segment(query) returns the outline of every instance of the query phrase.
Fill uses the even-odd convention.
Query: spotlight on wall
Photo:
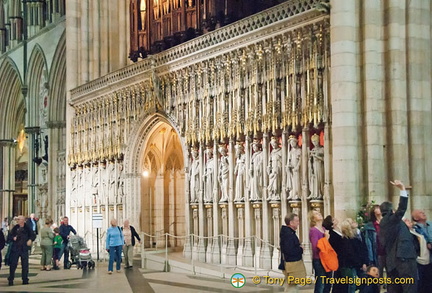
[[[149,174],[148,170],[144,170],[142,174],[143,174],[144,177],[148,177],[149,175]]]

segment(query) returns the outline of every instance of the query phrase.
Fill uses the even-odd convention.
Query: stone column
[[[249,267],[253,266],[253,257],[252,244],[253,238],[252,240],[253,217],[251,208],[251,204],[249,200],[250,198],[250,183],[251,185],[250,179],[251,179],[249,175],[251,154],[250,150],[250,146],[251,138],[247,136],[245,149],[246,149],[245,155],[246,155],[246,183],[245,206],[245,237],[243,255],[242,264]]]
[[[153,217],[154,221],[154,225],[157,247],[161,248],[165,248],[165,238],[163,235],[165,231],[164,222],[164,218],[167,216],[165,212],[165,204],[164,195],[165,191],[164,180],[164,174],[156,174],[155,187],[154,206],[154,212]]]
[[[385,30],[385,34],[388,42],[384,58],[387,66],[386,71],[386,94],[388,103],[386,108],[387,112],[386,120],[392,122],[387,125],[388,135],[388,149],[386,146],[386,151],[391,161],[389,168],[389,179],[400,179],[406,183],[410,178],[411,169],[408,161],[409,155],[409,146],[407,146],[407,141],[409,137],[408,121],[404,121],[409,109],[407,109],[408,104],[407,89],[408,68],[407,51],[407,41],[406,34],[400,32],[405,32],[407,28],[407,16],[406,12],[408,8],[405,2],[394,0],[390,0],[384,9],[386,25]],[[385,185],[392,196],[390,200],[397,202],[399,201],[399,191],[386,182]]]
[[[323,216],[332,215],[334,214],[332,207],[333,207],[333,202],[331,201],[332,187],[333,189],[331,174],[331,155],[330,140],[331,135],[329,134],[330,128],[327,123],[324,128],[324,185],[324,193],[323,197],[324,203],[324,212]]]
[[[262,264],[261,257],[261,253],[262,241],[261,243],[262,235],[262,216],[261,218],[262,204],[260,203],[254,203],[252,206],[254,210],[255,235],[255,240],[254,238],[255,243],[254,264],[255,267],[262,267],[261,262]]]
[[[411,147],[410,154],[410,161],[411,171],[410,178],[404,179],[412,182],[405,182],[413,186],[411,201],[411,207],[418,209],[428,209],[427,214],[431,216],[430,209],[432,206],[432,200],[430,195],[432,188],[432,183],[430,179],[430,175],[432,171],[432,157],[430,154],[432,147],[432,141],[429,134],[432,133],[432,117],[430,112],[432,91],[431,86],[431,59],[423,56],[431,56],[431,1],[418,1],[406,2],[407,20],[407,39],[406,43],[408,52],[407,56],[408,84],[407,82],[408,106],[409,143]]]
[[[228,237],[229,235],[227,246],[227,263],[231,265],[236,265],[236,255],[235,238],[234,240],[235,234],[235,227],[234,204],[234,183],[233,185],[234,179],[234,142],[232,138],[229,143],[229,159],[230,163],[229,178],[229,190],[228,213],[229,224],[228,229]]]
[[[271,269],[271,250],[269,244],[268,246],[270,232],[269,221],[270,217],[269,216],[269,212],[268,208],[269,203],[267,201],[268,197],[268,193],[267,188],[268,184],[267,163],[269,159],[269,147],[268,149],[269,141],[268,134],[264,132],[263,139],[263,159],[264,167],[263,165],[264,175],[264,188],[263,193],[262,216],[262,237],[263,243],[261,244],[260,263],[260,267],[266,269]]]
[[[219,204],[219,205],[221,209],[222,231],[222,235],[223,235],[221,240],[221,264],[226,264],[228,263],[227,254],[227,248],[228,240],[226,235],[228,235],[228,210],[227,206],[229,206],[225,203],[221,203],[223,204]]]
[[[212,263],[221,264],[220,245],[220,240],[218,236],[220,233],[220,212],[218,204],[219,198],[219,183],[218,178],[219,162],[217,154],[218,154],[218,146],[215,140],[213,145],[214,155],[214,173],[213,177],[214,179],[213,196],[214,194],[213,201],[213,234],[214,232],[212,243]]]
[[[360,1],[333,0],[330,12],[331,32],[331,94],[332,116],[332,133],[337,134],[332,136],[333,162],[334,202],[336,218],[342,218],[354,214],[358,209],[360,199],[362,195],[361,184],[363,178],[361,144],[361,124],[360,71],[361,67],[360,52],[359,26],[358,19]],[[344,200],[348,193],[353,200],[348,202]]]
[[[200,177],[199,175],[200,180],[199,185],[200,187],[198,197],[198,206],[199,224],[198,222],[199,228],[198,253],[198,260],[205,263],[206,253],[206,239],[204,238],[206,235],[206,225],[205,227],[206,217],[203,203],[204,201],[203,196],[204,184],[203,177],[205,165],[204,162],[204,152],[203,147],[204,146],[200,145],[199,150],[199,159]]]
[[[80,38],[79,51],[78,56],[79,54],[79,60],[81,67],[81,76],[80,80],[84,83],[89,82],[89,55],[88,53],[90,48],[89,43],[89,20],[90,16],[89,9],[89,0],[81,0],[80,5],[80,14],[81,16],[79,20],[80,22],[80,27],[79,32]]]
[[[2,177],[2,182],[0,182],[0,193],[1,197],[0,206],[0,210],[4,216],[12,217],[13,197],[13,193],[15,189],[15,160],[16,144],[13,139],[0,139],[0,165]]]
[[[182,208],[187,193],[184,193],[186,183],[185,179],[185,175],[184,170],[178,170],[176,178],[177,180],[176,187],[175,191],[176,191],[175,199],[174,203],[176,211],[176,216],[175,222],[176,220],[175,226],[176,224],[175,230],[177,235],[186,235],[186,239],[185,239],[181,238],[176,238],[176,246],[179,247],[184,246],[187,238],[189,239],[188,235],[190,234],[188,226],[190,222],[185,220],[188,219],[189,213],[186,213],[184,208]],[[184,217],[185,221],[183,222],[179,222],[179,218],[181,218]],[[179,184],[180,182],[184,185]]]
[[[100,44],[101,35],[100,34],[100,27],[99,23],[101,18],[99,6],[99,1],[91,1],[92,20],[89,24],[91,28],[89,31],[92,35],[91,37],[93,42],[92,49],[89,53],[91,57],[90,58],[90,79],[93,80],[101,76],[100,71],[101,70],[100,65],[101,51],[102,47],[95,44]]]
[[[238,236],[239,240],[238,240],[237,261],[237,265],[242,266],[243,264],[244,243],[245,243],[244,237],[245,235],[245,225],[244,212],[245,212],[244,208],[245,204],[243,203],[237,203],[235,206],[237,210],[237,218],[238,232]]]
[[[99,10],[101,13],[99,18],[100,38],[99,40],[100,44],[100,49],[98,53],[100,57],[98,64],[100,69],[100,77],[109,73],[110,57],[110,36],[109,27],[110,27],[109,23],[111,20],[109,19],[110,15],[109,10],[109,2],[101,1],[103,2],[98,2],[100,6]]]
[[[28,156],[29,157],[28,166],[28,213],[36,213],[36,201],[38,196],[37,187],[36,189],[37,181],[37,177],[36,175],[37,171],[37,167],[36,163],[34,163],[32,159],[36,157],[35,151],[35,147],[36,149],[35,143],[38,138],[40,129],[37,127],[26,127],[25,131],[28,135],[28,147],[29,145]]]
[[[124,33],[121,29],[125,23],[119,23],[119,18],[120,16],[119,11],[126,12],[120,8],[124,5],[124,1],[107,1],[107,14],[108,20],[106,24],[107,35],[108,41],[108,48],[106,48],[108,52],[108,73],[120,68],[119,59],[120,61],[120,50],[126,43],[123,38],[123,43],[120,43],[120,36],[124,34]],[[126,35],[127,38],[130,35]],[[123,66],[127,64],[122,64]]]
[[[287,159],[287,155],[289,146],[287,144],[287,136],[288,134],[286,130],[284,130],[282,136],[282,183],[281,204],[281,212],[282,216],[286,215],[287,211],[287,197],[288,193],[287,188],[287,173],[286,169]]]
[[[385,200],[388,189],[388,185],[384,180],[388,178],[387,167],[388,163],[387,148],[385,144],[385,139],[387,136],[387,130],[386,126],[388,122],[385,114],[387,95],[384,94],[386,89],[385,80],[386,68],[386,61],[382,54],[385,46],[384,36],[382,27],[386,25],[384,17],[384,2],[380,1],[367,0],[362,2],[362,7],[360,20],[363,28],[362,32],[363,42],[363,73],[364,79],[362,85],[364,105],[364,124],[365,150],[368,155],[366,163],[367,169],[363,182],[367,183],[367,192],[365,200],[374,200],[380,203]],[[325,146],[325,150],[329,149]]]
[[[189,204],[190,198],[190,174],[189,172],[191,167],[189,158],[188,145],[183,145],[183,159],[185,163],[184,175],[185,179],[184,193],[185,195],[183,200],[185,215],[185,227],[186,231],[185,232],[186,236],[183,255],[187,258],[192,258],[193,239],[190,235],[194,233],[194,224],[192,204]]]
[[[168,207],[169,211],[167,216],[169,217],[168,226],[169,224],[168,230],[167,232],[172,235],[176,235],[176,220],[177,216],[176,209],[176,204],[175,200],[176,192],[175,188],[177,179],[176,173],[176,169],[173,169],[168,172],[168,176],[170,176],[169,185],[169,191],[168,196],[169,194]],[[176,245],[177,240],[175,237],[169,236],[168,235],[169,246],[171,247],[175,247]]]
[[[292,208],[293,212],[298,214],[300,219],[299,239],[302,244],[304,248],[304,252],[303,257],[308,276],[312,276],[312,256],[311,247],[309,239],[309,228],[310,228],[308,216],[308,202],[307,198],[310,194],[309,185],[308,163],[309,161],[310,143],[309,145],[310,140],[309,129],[304,127],[302,130],[302,159],[302,170],[301,183],[302,187],[301,194],[301,201],[293,202],[295,201],[290,202],[290,207]]]
[[[281,204],[279,203],[272,203],[271,206],[272,210],[273,230],[273,242],[275,247],[279,247],[280,243],[279,242],[279,234],[281,227],[281,217],[280,208]],[[280,261],[280,254],[278,249],[273,249],[272,262],[272,266],[271,268],[276,271],[278,270],[278,266]]]
[[[144,231],[140,221],[140,216],[142,211],[141,202],[142,192],[140,183],[142,179],[142,173],[130,173],[126,174],[125,185],[125,194],[126,194],[125,198],[124,207],[126,216],[128,216],[129,220],[133,224],[137,231]]]
[[[198,249],[199,235],[198,220],[199,222],[198,215],[198,205],[194,204],[191,204],[192,211],[193,227],[193,231],[194,237],[193,235],[192,254],[192,259],[194,260],[198,260]]]
[[[206,236],[209,237],[205,240],[207,240],[206,247],[206,261],[210,263],[212,262],[213,250],[212,252],[213,244],[213,204],[206,204],[205,207],[206,214],[207,234]]]

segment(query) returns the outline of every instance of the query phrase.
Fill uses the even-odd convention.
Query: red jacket
[[[335,271],[337,270],[339,266],[338,261],[337,255],[335,251],[330,244],[327,238],[323,237],[324,238],[319,239],[317,245],[319,252],[321,263],[326,272]]]

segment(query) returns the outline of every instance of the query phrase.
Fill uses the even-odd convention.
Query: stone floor
[[[3,266],[0,272],[0,292],[81,292],[85,291],[96,292],[120,292],[124,293],[133,292],[173,292],[177,293],[196,292],[283,292],[284,288],[276,283],[276,279],[265,278],[265,273],[258,273],[261,284],[255,285],[252,280],[254,272],[242,272],[241,269],[236,269],[235,273],[243,273],[247,281],[242,288],[235,288],[231,283],[231,275],[225,273],[224,277],[196,274],[189,272],[180,272],[176,269],[169,272],[164,272],[158,267],[152,268],[151,264],[147,265],[145,270],[140,268],[141,262],[138,258],[134,262],[134,268],[126,270],[122,269],[120,273],[114,272],[111,276],[107,272],[107,262],[97,262],[95,269],[87,270],[78,270],[74,264],[70,270],[48,271],[40,271],[40,255],[30,256],[30,285],[22,285],[20,270],[20,266],[18,267],[14,286],[8,286],[8,267]],[[310,286],[309,288],[302,288],[301,292],[313,292]]]

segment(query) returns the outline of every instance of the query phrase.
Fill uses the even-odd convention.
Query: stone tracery
[[[113,199],[123,183],[118,174],[131,135],[142,120],[156,112],[163,112],[184,139],[184,149],[190,153],[187,165],[188,199],[194,216],[200,204],[211,204],[226,217],[205,217],[214,221],[222,221],[221,227],[225,226],[224,221],[231,221],[231,215],[226,209],[233,202],[256,202],[260,204],[253,210],[261,209],[266,216],[270,212],[278,217],[282,214],[281,205],[287,207],[286,201],[299,201],[307,198],[321,201],[322,195],[312,195],[303,191],[311,189],[314,181],[309,178],[316,173],[309,173],[313,165],[306,164],[319,148],[315,146],[307,153],[308,144],[291,145],[286,133],[301,133],[305,142],[310,133],[321,131],[325,116],[324,101],[326,97],[324,86],[328,60],[327,35],[328,22],[322,21],[317,24],[310,24],[222,54],[213,55],[202,61],[192,61],[187,66],[184,62],[168,70],[157,67],[159,57],[149,57],[147,73],[141,81],[90,101],[74,104],[76,114],[71,129],[72,140],[77,142],[70,148],[68,162],[73,172],[88,166],[94,175],[98,164],[106,164],[106,170],[101,171],[99,188],[93,187],[94,201],[103,201],[106,197]],[[277,220],[270,224],[262,219],[267,227],[256,227],[260,232],[248,232],[243,236],[259,235],[264,236],[275,228]],[[205,236],[198,226],[198,220],[192,222],[192,231]],[[232,231],[213,230],[214,235],[227,232],[230,237],[236,236]],[[262,145],[262,149],[256,144],[248,144],[255,137]],[[207,146],[213,146],[214,157],[209,154],[209,148],[204,152]],[[203,242],[199,242],[199,253],[202,258]],[[236,141],[242,141],[242,151],[235,145]],[[107,205],[119,204],[118,200],[110,200]],[[290,161],[298,163],[290,167]],[[107,186],[116,186],[113,191]],[[272,206],[266,206],[271,200]],[[240,203],[238,208],[244,209]],[[109,173],[110,168],[116,169]],[[323,157],[323,151],[318,156]]]

